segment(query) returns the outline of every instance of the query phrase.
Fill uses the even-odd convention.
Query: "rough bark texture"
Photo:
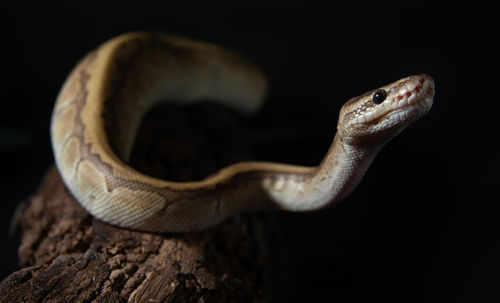
[[[276,277],[273,270],[269,245],[275,238],[271,239],[268,216],[262,215],[239,215],[216,227],[204,232],[173,235],[144,233],[110,226],[93,218],[75,201],[64,185],[56,169],[52,168],[47,173],[39,189],[19,216],[18,223],[22,231],[22,238],[19,254],[20,270],[11,274],[0,283],[0,302],[241,302],[276,301]],[[223,111],[203,108],[190,111],[188,115],[177,109],[155,110],[143,125],[131,160],[139,170],[158,176],[188,180],[203,176],[219,167],[238,160],[243,153],[238,139],[240,135],[230,115]],[[211,135],[222,136],[227,144],[221,149],[221,142],[210,143]],[[194,159],[186,169],[184,157]],[[240,155],[235,158],[228,155]]]

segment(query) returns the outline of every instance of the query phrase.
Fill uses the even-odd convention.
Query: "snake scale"
[[[143,174],[126,164],[142,117],[149,108],[160,102],[175,102],[186,104],[211,99],[246,113],[254,112],[262,105],[267,89],[267,81],[260,69],[234,52],[215,45],[163,34],[135,32],[116,37],[103,44],[80,61],[67,78],[58,96],[51,120],[51,137],[55,161],[65,183],[73,195],[85,209],[100,220],[122,227],[151,232],[186,232],[206,229],[241,211],[275,209],[290,211],[310,211],[324,208],[341,200],[354,189],[381,148],[407,126],[424,115],[432,105],[434,93],[434,82],[430,76],[423,74],[407,77],[349,100],[341,107],[336,133],[330,148],[318,166],[311,167],[265,162],[241,162],[224,168],[201,181],[187,182],[175,182],[159,179]]]

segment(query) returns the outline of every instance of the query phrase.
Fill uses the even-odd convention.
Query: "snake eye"
[[[384,90],[379,90],[375,92],[372,97],[372,101],[376,104],[380,104],[385,100],[387,96],[387,92]]]

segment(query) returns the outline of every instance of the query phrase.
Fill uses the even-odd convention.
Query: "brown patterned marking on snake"
[[[111,165],[103,161],[99,154],[92,153],[91,150],[93,142],[85,143],[85,133],[86,127],[81,117],[81,113],[86,104],[88,95],[87,84],[91,76],[87,73],[87,68],[98,55],[98,51],[94,51],[86,58],[80,70],[77,71],[80,84],[80,89],[75,95],[73,102],[77,109],[77,114],[74,122],[73,137],[78,139],[80,143],[80,148],[81,156],[78,162],[78,165],[85,160],[89,160],[102,174],[106,181],[106,187],[110,193],[117,187],[124,187],[134,191],[141,190],[151,192],[158,194],[168,201],[176,202],[176,193],[180,192],[169,188],[161,188],[143,182],[121,178],[114,175],[113,168]],[[108,136],[110,132],[108,132],[102,135]],[[184,190],[183,195],[186,194]]]
[[[104,100],[104,110],[102,114],[105,124],[105,132],[108,137],[108,141],[111,147],[117,154],[122,161],[126,161],[120,153],[118,147],[117,137],[122,136],[122,129],[119,125],[119,107],[121,106],[119,96],[119,90],[123,85],[125,81],[129,76],[131,63],[135,61],[144,52],[147,47],[151,47],[153,43],[151,38],[146,41],[143,39],[137,39],[133,40],[125,41],[117,47],[117,53],[121,55],[115,57],[110,63],[110,72],[111,76],[109,78],[110,95]]]

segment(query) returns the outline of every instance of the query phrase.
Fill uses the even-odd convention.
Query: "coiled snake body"
[[[81,205],[97,218],[115,225],[139,230],[159,232],[179,232],[200,230],[215,225],[234,213],[245,210],[274,209],[301,211],[320,209],[339,201],[351,192],[358,183],[379,150],[408,125],[425,114],[431,108],[434,92],[433,79],[423,74],[405,78],[347,101],[341,109],[336,134],[329,150],[319,166],[309,167],[263,162],[245,162],[232,165],[201,181],[181,183],[157,179],[140,173],[126,164],[141,117],[154,104],[164,101],[181,102],[187,104],[206,99],[214,100],[246,112],[255,111],[263,101],[267,87],[265,78],[259,69],[236,54],[217,46],[172,36],[144,33],[131,33],[114,38],[90,53],[75,67],[62,88],[57,100],[51,123],[51,137],[56,163],[66,185]]]

